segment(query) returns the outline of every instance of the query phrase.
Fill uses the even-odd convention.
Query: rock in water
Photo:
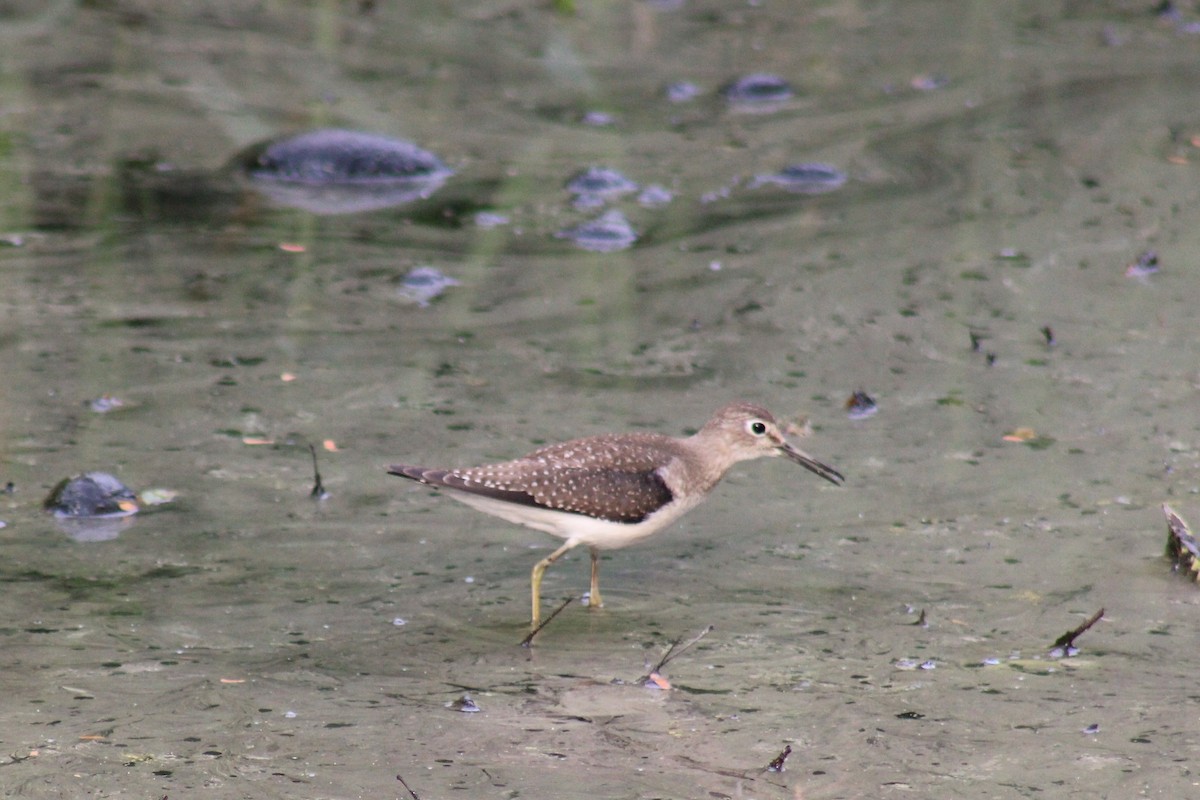
[[[381,209],[426,198],[443,185],[453,173],[437,156],[407,141],[349,130],[323,129],[253,146],[235,158],[235,167],[243,173],[253,187],[280,205],[296,207],[318,214],[341,214]]]

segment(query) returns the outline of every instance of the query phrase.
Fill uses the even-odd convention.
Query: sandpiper
[[[565,539],[564,544],[532,567],[532,626],[536,629],[540,620],[540,585],[545,569],[577,545],[588,545],[591,553],[591,584],[589,607],[602,606],[598,580],[599,550],[622,548],[656,533],[699,505],[735,463],[767,456],[784,456],[831,482],[841,485],[843,475],[788,443],[773,415],[757,404],[736,401],[723,407],[695,434],[683,439],[652,433],[598,435],[546,446],[513,461],[459,469],[435,469],[406,465],[390,465],[388,473],[445,489],[451,497],[486,513]]]

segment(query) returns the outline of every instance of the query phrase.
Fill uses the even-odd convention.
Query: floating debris
[[[666,87],[665,92],[668,101],[672,103],[683,103],[693,100],[701,94],[701,89],[695,84],[687,81],[672,83]]]
[[[461,285],[460,282],[448,276],[431,266],[422,266],[413,269],[406,275],[397,291],[401,297],[414,301],[421,307],[428,307],[433,299],[441,295],[448,287]]]
[[[482,709],[469,695],[465,694],[456,700],[450,701],[445,704],[446,708],[464,713],[479,713]]]
[[[1104,617],[1104,608],[1101,609],[1075,628],[1065,633],[1054,641],[1049,657],[1056,658],[1069,657],[1078,654],[1078,649],[1073,645],[1076,639]]]
[[[790,165],[775,173],[756,176],[748,187],[752,189],[765,185],[776,185],[790,192],[804,194],[819,194],[834,191],[846,183],[847,175],[837,168],[827,164],[817,163],[801,163]]]
[[[178,492],[172,489],[159,487],[147,489],[139,493],[138,498],[144,505],[149,506],[165,505],[174,501],[178,496]]]
[[[845,404],[849,418],[854,420],[865,419],[877,413],[878,409],[876,401],[860,389],[853,392],[847,400]]]
[[[734,110],[748,112],[766,112],[774,110],[794,96],[791,86],[779,76],[766,73],[756,73],[741,78],[727,86],[723,92],[729,104]]]
[[[112,475],[102,472],[90,472],[80,476],[64,479],[54,487],[44,503],[44,508],[59,517],[100,519],[127,517],[139,511],[135,493]]]
[[[314,483],[309,496],[315,500],[322,501],[328,499],[331,495],[325,488],[319,471],[317,453],[315,446],[310,443],[309,448],[312,461],[314,477]]]
[[[1136,260],[1126,266],[1125,275],[1128,277],[1135,277],[1140,278],[1149,276],[1158,272],[1160,270],[1158,253],[1154,250],[1146,250],[1138,256]]]
[[[1056,442],[1053,437],[1040,434],[1032,427],[1020,426],[1003,435],[1002,441],[1013,443],[1025,444],[1034,449],[1044,449]]]
[[[572,240],[579,248],[595,252],[612,252],[628,249],[637,241],[637,235],[626,217],[618,210],[612,209],[595,219],[572,228],[557,233],[555,237]]]
[[[575,206],[582,208],[595,207],[638,190],[639,185],[614,169],[603,167],[591,167],[572,177],[566,184],[568,191],[575,196]]]
[[[1166,554],[1172,561],[1173,570],[1187,575],[1192,581],[1200,581],[1200,547],[1186,522],[1168,505],[1164,503],[1162,509],[1167,519],[1168,531]]]
[[[785,767],[785,762],[792,752],[791,745],[786,745],[784,749],[767,765],[767,771],[779,773],[784,771]]]
[[[558,608],[549,615],[547,619],[543,621],[526,636],[519,644],[519,646],[527,648],[531,647],[534,638],[573,601],[573,597],[567,597]]]
[[[668,663],[693,647],[701,640],[714,630],[714,626],[710,624],[685,643],[681,638],[674,640],[662,657],[646,675],[642,676],[636,683],[643,686],[648,682],[653,683],[661,688],[661,671]]]
[[[253,146],[234,159],[254,187],[279,204],[303,209],[318,214],[343,214],[386,208],[428,197],[454,173],[437,156],[407,141],[349,130],[323,129]]]

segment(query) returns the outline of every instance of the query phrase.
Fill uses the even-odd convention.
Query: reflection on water
[[[16,796],[114,795],[394,796],[399,773],[421,795],[871,797],[900,787],[917,795],[1187,796],[1195,710],[1188,697],[1198,595],[1162,555],[1162,501],[1188,517],[1200,450],[1192,416],[1195,289],[1189,273],[1199,124],[1189,111],[1200,43],[1183,22],[1112,2],[1042,7],[987,3],[824,4],[390,4],[320,1],[306,4],[9,4],[0,10],[5,72],[0,140],[3,394],[0,404],[3,560],[5,788]],[[520,648],[531,554],[549,543],[389,486],[382,466],[407,457],[466,464],[513,457],[544,442],[615,429],[681,434],[714,405],[742,396],[818,428],[824,453],[853,477],[846,491],[818,491],[772,469],[738,468],[699,514],[641,549],[606,558],[608,610],[570,604],[530,652]],[[273,206],[222,168],[232,155],[287,130],[379,130],[437,153],[455,174],[406,205],[365,214]],[[76,542],[40,506],[55,481],[98,464],[134,486],[178,486],[178,501],[104,541]],[[639,203],[631,191],[581,213],[563,186],[591,165],[603,165],[671,200]],[[619,214],[637,240],[602,253],[555,236],[603,213]],[[828,165],[853,179],[822,195],[753,182],[788,165]],[[745,76],[773,76],[788,92],[742,113],[722,90]],[[673,643],[711,625],[714,631],[669,667],[670,691],[633,684]],[[423,308],[396,295],[420,268],[460,283]],[[587,559],[567,557],[543,587],[549,601],[585,583]],[[1105,608],[1070,658],[1046,660],[1053,641]],[[328,499],[314,503],[309,443],[330,441],[320,464]],[[849,420],[844,399],[862,388],[878,403],[873,416]],[[1128,281],[1126,265],[1148,251],[1162,267]],[[120,413],[95,414],[84,402],[119,396]],[[465,715],[445,706],[468,694],[482,711]],[[784,772],[765,770],[790,745]]]

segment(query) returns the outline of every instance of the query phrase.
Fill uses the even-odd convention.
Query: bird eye
[[[761,436],[765,434],[768,428],[765,422],[758,420],[753,420],[748,423],[747,428],[754,436]]]

